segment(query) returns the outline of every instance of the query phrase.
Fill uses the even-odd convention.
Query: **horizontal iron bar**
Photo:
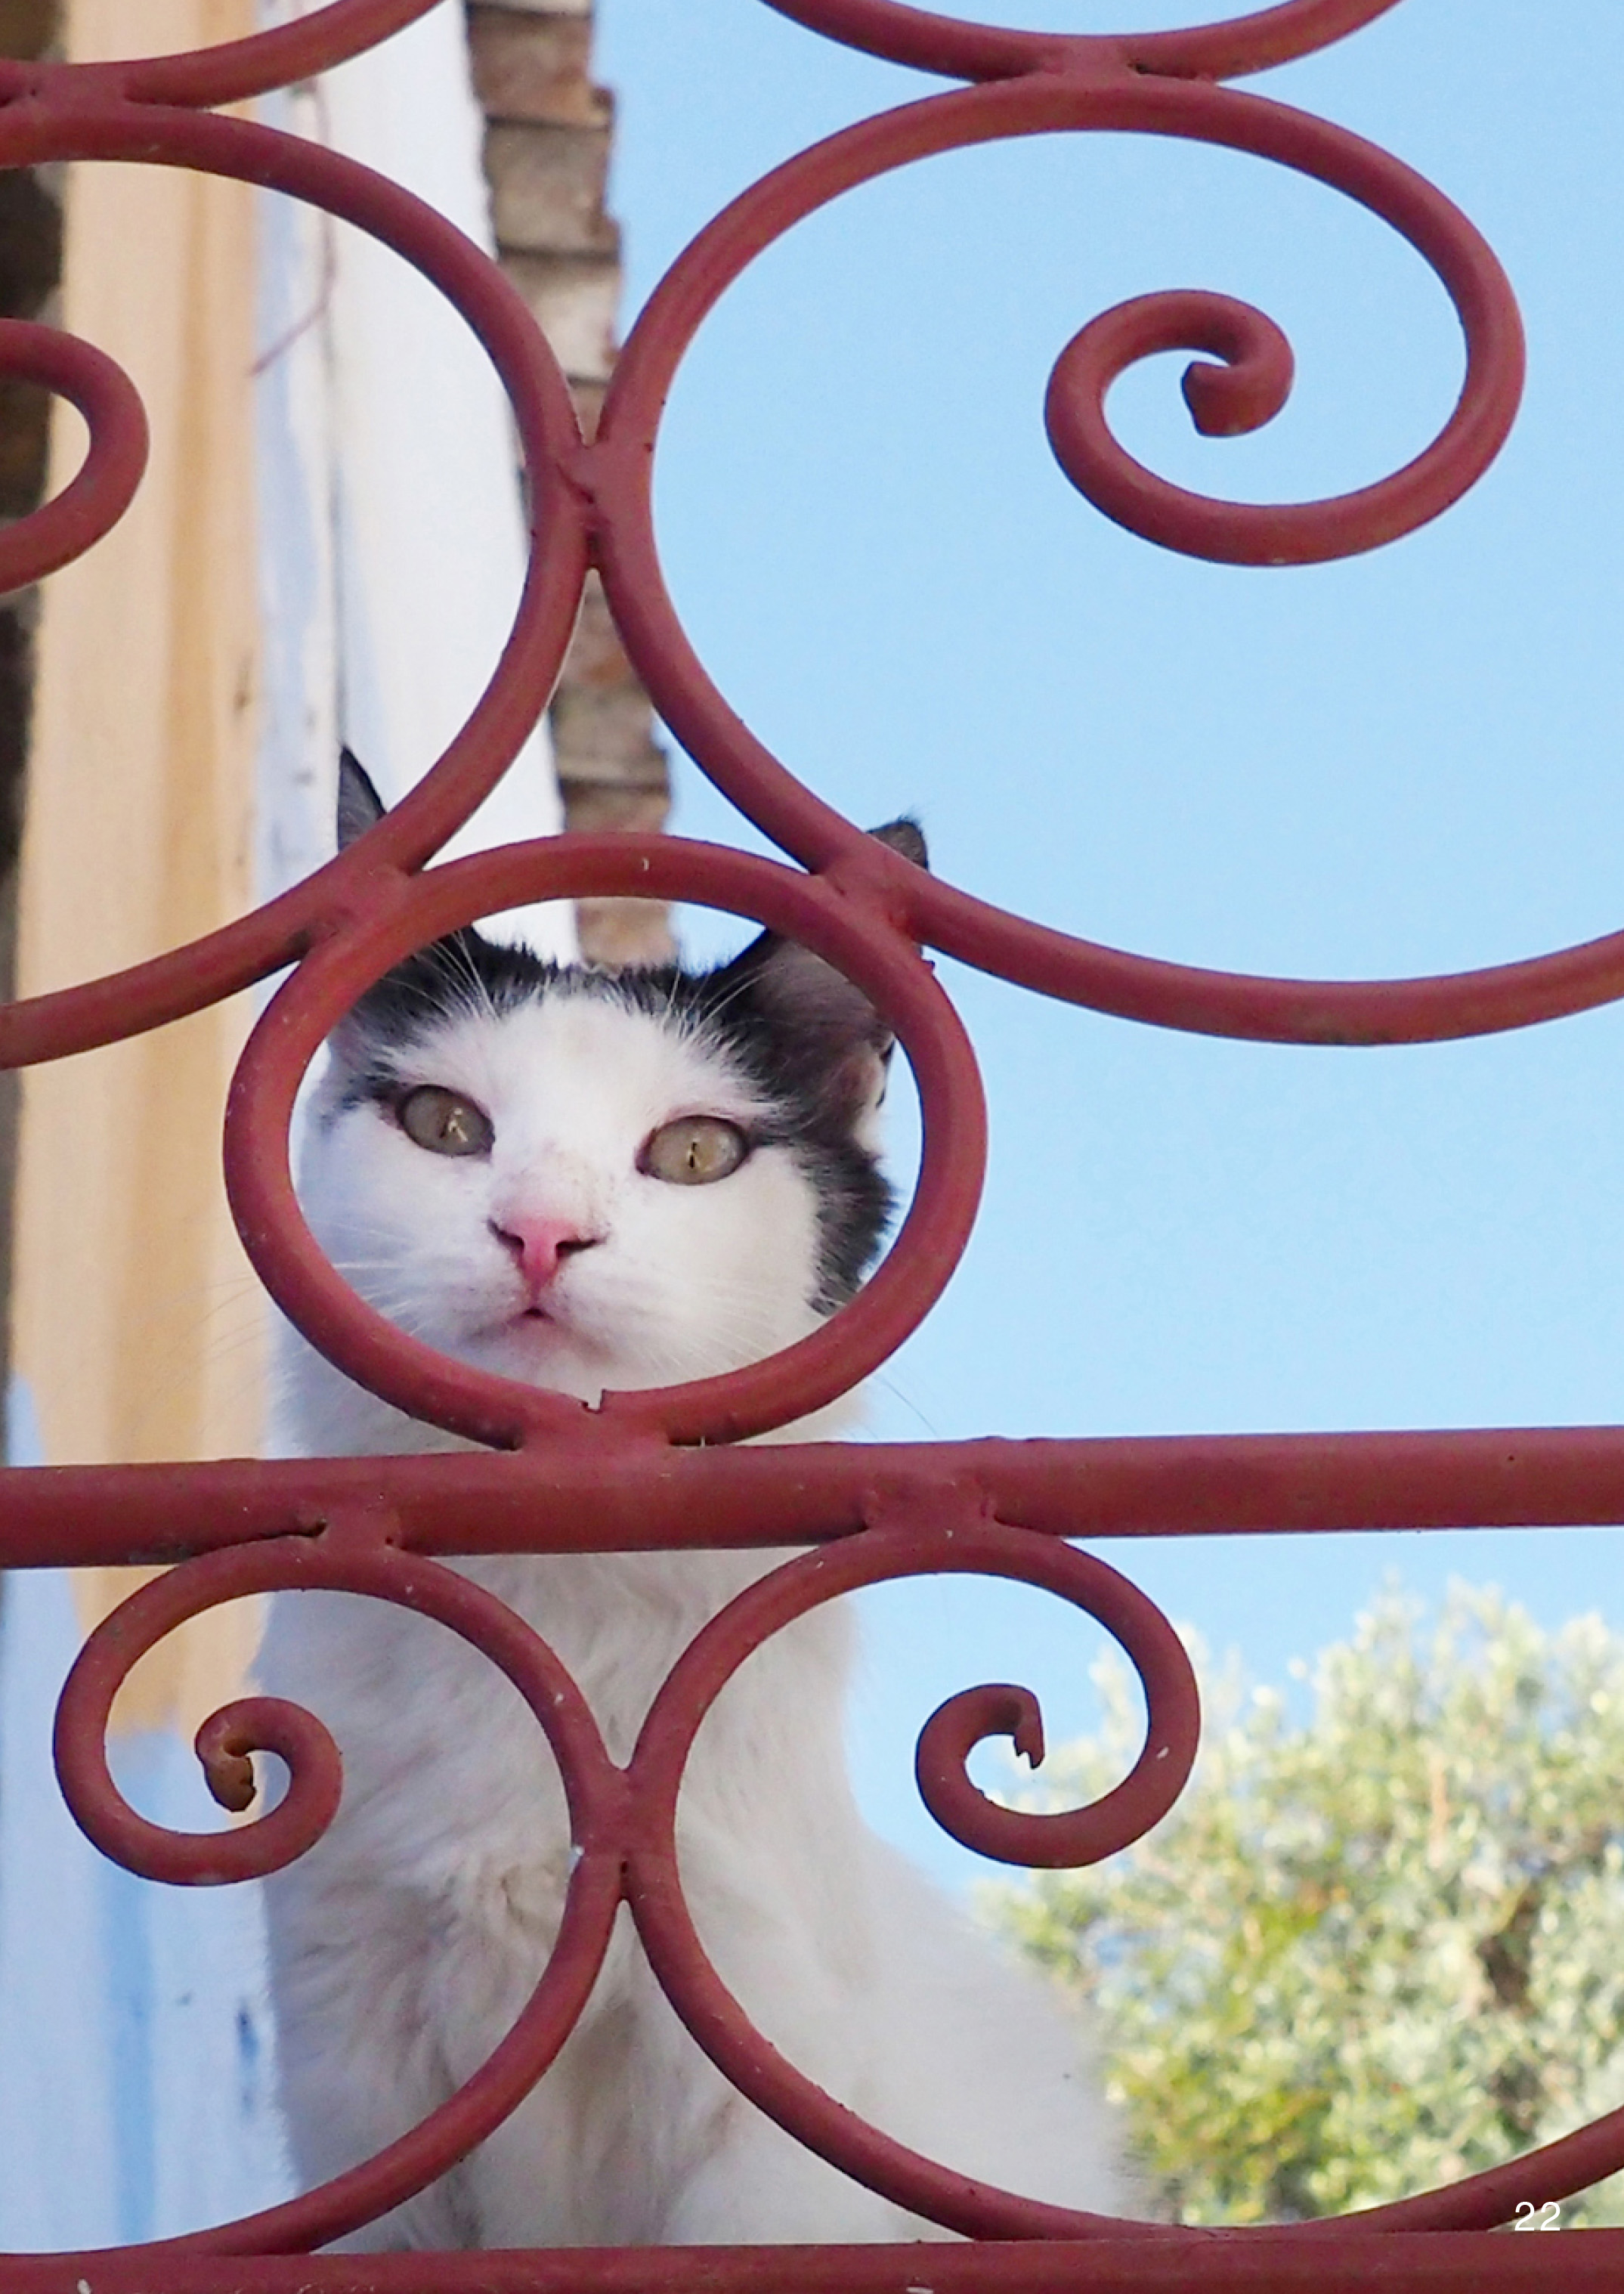
[[[357,2256],[223,2257],[151,2249],[0,2262],[0,2288],[20,2294],[1538,2294],[1559,2282],[1565,2294],[1614,2294],[1624,2282],[1624,2229],[1563,2233],[1560,2254],[1539,2239],[1494,2233],[1293,2234],[1200,2233],[1100,2241],[759,2248],[657,2249]]]
[[[920,1445],[842,1444],[671,1450],[649,1438],[581,1438],[520,1452],[4,1469],[0,1474],[0,1567],[166,1562],[249,1541],[375,1519],[379,1535],[410,1550],[436,1554],[765,1547],[836,1539],[905,1509],[928,1529],[931,1509],[961,1519],[965,1504],[1051,1535],[1085,1538],[1482,1527],[1605,1526],[1624,1524],[1624,1427],[1450,1431],[973,1441]]]

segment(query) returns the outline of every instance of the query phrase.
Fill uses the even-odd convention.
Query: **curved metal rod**
[[[627,1893],[650,1964],[686,2027],[729,2080],[796,2140],[882,2196],[966,2237],[1016,2239],[1169,2238],[1194,2246],[1218,2237],[1266,2241],[1310,2234],[1330,2238],[1356,2230],[1489,2230],[1509,2219],[1521,2200],[1566,2197],[1624,2166],[1624,2109],[1500,2168],[1388,2206],[1303,2225],[1262,2225],[1217,2233],[1061,2209],[969,2179],[894,2141],[814,2085],[763,2037],[721,1981],[704,1950],[682,1891],[677,1842],[677,1812],[684,1770],[701,1722],[734,1672],[770,1635],[826,1600],[870,1584],[923,1572],[989,1574],[1045,1586],[1105,1623],[1141,1664],[1149,1708],[1145,1755],[1131,1777],[1139,1805],[1118,1810],[1118,1843],[1138,1837],[1172,1802],[1155,1781],[1156,1765],[1188,1761],[1198,1722],[1193,1680],[1178,1639],[1141,1594],[1099,1561],[1019,1526],[989,1520],[949,1490],[904,1502],[894,1495],[881,1501],[875,1526],[781,1566],[736,1597],[689,1645],[652,1706],[627,1776],[634,1799]],[[1034,1829],[1020,1861],[1044,1861],[1042,1831]],[[1032,1828],[1071,1820],[1003,1812]],[[1154,1616],[1161,1631],[1147,1639],[1144,1626]]]
[[[429,12],[439,0],[329,0],[329,4],[287,24],[204,49],[89,63],[0,61],[0,102],[25,96],[69,103],[84,100],[81,91],[104,89],[134,102],[205,107],[247,100],[309,77],[359,55]]]
[[[412,264],[451,302],[490,355],[512,405],[532,496],[530,556],[513,626],[486,687],[458,734],[426,777],[365,838],[284,894],[203,939],[102,979],[33,997],[0,1011],[0,1066],[18,1066],[68,1055],[194,1012],[290,963],[353,907],[386,896],[388,870],[418,866],[462,824],[500,777],[544,710],[573,628],[589,555],[584,507],[570,469],[581,439],[566,381],[522,298],[486,255],[429,206],[374,171],[324,148],[243,119],[128,102],[116,95],[80,94],[71,110],[29,103],[0,110],[0,167],[59,159],[126,160],[194,168],[285,191],[361,228]],[[63,338],[62,370],[83,377],[101,354]]]
[[[107,1766],[105,1735],[112,1698],[137,1661],[179,1624],[228,1600],[265,1592],[345,1591],[387,1601],[443,1623],[494,1663],[527,1703],[558,1763],[575,1848],[557,1938],[536,1985],[513,2027],[472,2078],[415,2127],[366,2161],[298,2198],[210,2230],[161,2242],[163,2250],[243,2254],[298,2251],[323,2245],[383,2215],[433,2182],[491,2134],[535,2086],[580,2018],[604,1960],[621,1891],[625,1788],[576,1683],[548,1647],[508,1607],[456,1571],[393,1548],[386,1517],[362,1509],[313,1533],[219,1551],[188,1562],[137,1590],[93,1633],[69,1675],[58,1706],[54,1755],[64,1799],[93,1844],[126,1868],[176,1884],[209,1885],[262,1876],[304,1853],[330,1821],[338,1800],[337,1753],[321,1721],[282,1700],[251,1700],[211,1717],[199,1733],[199,1752],[212,1787],[240,1786],[232,1766],[253,1737],[292,1761],[288,1794],[268,1816],[230,1832],[192,1834],[168,1830],[141,1818],[119,1795]]]
[[[661,1688],[627,1772],[615,1769],[573,1682],[549,1649],[510,1609],[458,1573],[393,1547],[389,1516],[362,1504],[311,1533],[214,1551],[142,1588],[93,1635],[64,1688],[55,1737],[63,1794],[96,1845],[129,1867],[191,1885],[248,1877],[288,1860],[274,1813],[236,1834],[168,1834],[128,1810],[107,1777],[103,1737],[112,1697],[136,1662],[180,1623],[226,1600],[268,1590],[335,1590],[388,1599],[445,1623],[499,1665],[535,1712],[559,1763],[578,1858],[552,1958],[512,2031],[469,2082],[410,2133],[363,2165],[285,2205],[165,2244],[166,2250],[228,2253],[295,2251],[325,2242],[402,2203],[485,2138],[540,2077],[586,2005],[622,1891],[630,1901],[650,1961],[687,2027],[728,2078],[795,2136],[871,2187],[966,2234],[1043,2238],[1120,2234],[1124,2225],[973,2184],[896,2144],[811,2086],[756,2032],[709,1965],[681,1892],[674,1823],[684,1769],[704,1713],[740,1664],[774,1632],[822,1602],[860,1586],[926,1570],[994,1574],[1045,1585],[1116,1630],[1142,1603],[1125,1645],[1141,1666],[1149,1708],[1146,1749],[1157,1764],[1182,1761],[1197,1722],[1186,1659],[1164,1620],[1160,1647],[1141,1631],[1151,1605],[1103,1564],[1034,1532],[987,1519],[969,1493],[948,1486],[878,1499],[874,1526],[784,1566],[747,1590],[697,1636]],[[1491,2228],[1539,2192],[1564,2197],[1624,2165],[1624,2111],[1509,2165],[1394,2205],[1318,2223],[1222,2233],[1248,2238],[1336,2233],[1340,2231]],[[200,1731],[215,1783],[238,1724],[230,1707]],[[1166,1794],[1152,1771],[1139,1786],[1134,1834],[1155,1821]],[[1191,2240],[1213,2234],[1134,2224],[1136,2233]],[[328,1740],[313,1715],[299,1715],[314,1739]],[[1035,1827],[1070,1819],[1028,1817]]]
[[[786,774],[714,693],[670,609],[654,548],[647,471],[670,377],[709,308],[753,255],[840,191],[930,152],[1005,135],[1104,126],[1211,142],[1279,160],[1360,199],[1410,239],[1454,295],[1468,343],[1466,388],[1441,437],[1407,468],[1338,502],[1264,508],[1210,502],[1161,482],[1123,453],[1103,425],[1103,392],[1129,359],[1186,340],[1231,362],[1186,377],[1198,426],[1227,435],[1264,418],[1282,396],[1289,349],[1264,315],[1211,297],[1148,297],[1091,322],[1061,355],[1050,392],[1050,425],[1065,467],[1100,507],[1160,543],[1263,563],[1367,549],[1437,514],[1487,467],[1514,413],[1522,354],[1514,306],[1498,264],[1463,216],[1392,157],[1304,114],[1197,83],[1305,54],[1383,13],[1395,0],[1298,0],[1184,31],[1077,37],[987,28],[882,0],[768,0],[784,14],[870,53],[991,83],[862,124],[767,177],[696,240],[657,292],[622,362],[597,447],[582,449],[563,378],[519,301],[481,253],[397,187],[316,146],[190,108],[254,94],[352,54],[426,12],[434,0],[337,0],[298,23],[200,53],[94,65],[0,64],[0,166],[88,157],[194,167],[288,191],[355,223],[415,263],[475,328],[516,405],[541,531],[503,659],[469,721],[417,793],[349,853],[256,915],[154,963],[15,1008],[0,1023],[10,1062],[58,1056],[199,1008],[325,940],[278,1004],[294,1047],[246,1058],[233,1102],[245,1223],[345,1367],[480,1439],[526,1441],[564,1426],[532,1390],[415,1361],[410,1340],[327,1290],[275,1150],[288,1072],[302,1069],[338,1001],[419,938],[556,879],[559,889],[710,896],[792,931],[866,985],[902,1031],[928,1106],[926,1170],[902,1243],[867,1293],[813,1338],[752,1371],[669,1393],[619,1397],[567,1421],[684,1440],[727,1438],[800,1416],[882,1360],[934,1299],[969,1232],[982,1139],[978,1081],[955,1019],[907,942],[922,939],[1041,992],[1166,1025],[1300,1042],[1411,1040],[1522,1025],[1624,992],[1624,933],[1523,964],[1405,983],[1238,980],[1105,950],[1021,922],[893,861]],[[396,2146],[306,2198],[176,2246],[237,2253],[319,2243],[388,2209],[483,2139],[537,2078],[585,2004],[612,1925],[627,1842],[639,1931],[679,2012],[731,2078],[815,2150],[946,2224],[1034,2237],[1098,2233],[1099,2222],[962,2184],[844,2113],[762,2044],[710,1969],[681,1897],[674,1822],[684,1761],[710,1699],[762,1638],[839,1590],[918,1568],[987,1568],[1044,1582],[1102,1615],[1102,1564],[957,1506],[920,1524],[892,1507],[883,1524],[773,1573],[712,1622],[667,1680],[638,1745],[628,1793],[568,1675],[521,1620],[457,1573],[394,1550],[376,1516],[197,1559],[138,1594],[95,1634],[65,1688],[57,1735],[64,1791],[94,1837],[132,1868],[201,1884],[276,1868],[320,1837],[337,1802],[338,1755],[314,1716],[275,1699],[242,1699],[205,1722],[198,1749],[217,1798],[243,1802],[256,1747],[280,1752],[294,1778],[282,1806],[240,1833],[185,1835],[144,1823],[112,1787],[102,1737],[112,1695],[139,1655],[183,1618],[244,1591],[310,1584],[368,1593],[434,1615],[497,1662],[531,1703],[557,1756],[580,1848],[557,1948],[516,2026],[470,2083]],[[596,537],[621,628],[665,713],[726,793],[820,879],[719,852],[613,838],[570,840],[410,878],[505,769],[548,697]],[[1148,1684],[1147,1748],[1117,1795],[1060,1818],[993,1810],[968,1782],[962,1755],[991,1727],[1041,1749],[1041,1715],[1027,1690],[989,1686],[949,1700],[922,1734],[921,1778],[960,1836],[1033,1862],[1105,1851],[1150,1822],[1193,1745],[1194,1719],[1164,1624],[1128,1588],[1113,1611]],[[0,578],[30,578],[89,547],[119,515],[139,476],[139,407],[122,373],[87,345],[10,329],[0,362],[78,400],[92,424],[91,456],[73,483],[0,544]],[[1524,2199],[1568,2193],[1624,2164],[1624,2111],[1510,2165],[1437,2192],[1284,2234],[1489,2226]],[[949,1170],[968,1138],[974,1171]]]
[[[921,872],[871,839],[870,890],[848,890],[762,858],[679,839],[606,835],[551,837],[458,861],[398,883],[397,895],[377,916],[338,931],[302,964],[262,1014],[239,1063],[225,1115],[225,1175],[234,1219],[260,1277],[289,1317],[339,1368],[399,1408],[471,1439],[508,1447],[546,1437],[643,1433],[681,1443],[730,1441],[795,1420],[847,1392],[888,1357],[930,1310],[956,1265],[976,1215],[985,1164],[985,1110],[977,1064],[957,1015],[913,943],[889,921],[903,876]],[[692,899],[757,919],[815,949],[865,988],[896,1030],[918,1083],[924,1120],[924,1153],[915,1196],[892,1251],[858,1296],[809,1337],[743,1370],[678,1387],[606,1395],[598,1411],[566,1396],[472,1369],[411,1338],[363,1304],[320,1251],[298,1209],[288,1163],[287,1137],[298,1083],[327,1033],[368,985],[403,955],[475,916],[528,901],[587,894]]]
[[[1143,295],[1115,306],[1080,329],[1056,361],[1045,400],[1045,426],[1057,459],[1075,487],[1115,522],[1154,543],[1215,563],[1270,566],[1320,563],[1380,547],[1441,513],[1487,466],[1508,431],[1516,409],[1514,395],[1477,423],[1474,447],[1461,460],[1453,451],[1452,431],[1473,429],[1465,394],[1453,420],[1430,449],[1384,479],[1338,497],[1300,505],[1252,504],[1216,500],[1173,484],[1125,452],[1108,427],[1104,404],[1110,386],[1132,363],[1175,348],[1211,352],[1225,364],[1191,363],[1181,384],[1197,429],[1207,436],[1233,436],[1256,430],[1281,410],[1292,385],[1293,360],[1287,338],[1266,314],[1230,297],[1186,290]]]
[[[0,592],[36,582],[86,552],[116,525],[134,497],[146,466],[150,442],[144,408],[134,385],[118,363],[90,344],[56,329],[30,321],[0,319],[0,374],[27,379],[69,400],[84,417],[90,434],[85,462],[60,493],[0,530]]]
[[[1034,1769],[1044,1760],[1045,1744],[1041,1709],[1031,1691],[1014,1684],[985,1685],[948,1698],[928,1720],[918,1740],[915,1773],[922,1797],[937,1823],[970,1851],[1022,1868],[1075,1869],[1095,1864],[1131,1845],[1170,1811],[1184,1788],[1199,1746],[1200,1697],[1193,1667],[1177,1632],[1147,1595],[1101,1559],[1038,1537],[1049,1559],[1041,1565],[1025,1528],[1019,1530],[1019,1582],[1041,1585],[1090,1614],[1111,1633],[1130,1658],[1146,1696],[1145,1743],[1129,1775],[1096,1802],[1078,1810],[1041,1813],[1007,1807],[984,1795],[967,1773],[968,1754],[988,1737],[1006,1737]]]
[[[1067,1862],[1090,1817],[1108,1810],[1107,1822],[1123,1842],[1137,1837],[1163,1814],[1188,1775],[1199,1728],[1194,1677],[1181,1643],[1150,1603],[1104,1563],[1015,1525],[993,1521],[945,1493],[940,1501],[884,1505],[882,1524],[781,1566],[739,1594],[690,1644],[655,1697],[627,1773],[635,1811],[627,1893],[649,1962],[678,2014],[727,2078],[800,2144],[894,2202],[965,2236],[1086,2238],[1123,2233],[1121,2221],[1023,2198],[949,2169],[898,2143],[816,2087],[765,2038],[720,1980],[703,1948],[682,1890],[677,1839],[678,1805],[686,1765],[702,1720],[739,1666],[774,1633],[823,1603],[864,1586],[926,1573],[977,1574],[1040,1585],[1098,1619],[1123,1639],[1145,1682],[1149,1706],[1146,1749],[1132,1777],[1094,1809],[1053,1818],[982,1806],[971,1830],[1001,1814],[1001,1856],[1021,1836],[1023,1862]]]
[[[1397,0],[1295,0],[1220,22],[1162,32],[1073,35],[995,27],[899,4],[899,0],[765,0],[775,12],[830,39],[881,58],[952,77],[983,80],[1041,69],[1083,71],[1113,61],[1141,72],[1206,79],[1223,79],[1262,70],[1313,53],[1352,33],[1399,4]]]
[[[1124,74],[1108,84],[1072,83],[1058,72],[933,97],[841,132],[762,179],[701,233],[662,281],[634,329],[609,393],[597,443],[581,461],[597,504],[604,576],[619,627],[664,720],[724,794],[784,849],[815,868],[849,859],[865,841],[856,827],[792,777],[730,709],[694,652],[664,587],[652,519],[652,466],[665,397],[688,344],[717,301],[751,261],[805,216],[854,186],[930,153],[1011,135],[1108,127],[1167,134],[1256,152],[1339,188],[1383,216],[1437,269],[1458,307],[1469,349],[1466,377],[1457,409],[1431,448],[1391,478],[1340,502],[1262,509],[1272,552],[1360,546],[1363,523],[1386,535],[1435,514],[1482,474],[1513,419],[1522,380],[1522,338],[1514,297],[1492,252],[1458,210],[1411,170],[1360,139],[1287,107],[1231,92]],[[1624,932],[1520,963],[1407,981],[1313,981],[1224,973],[1116,951],[1017,917],[933,876],[907,885],[907,925],[922,942],[1047,996],[1161,1026],[1260,1040],[1341,1045],[1441,1039],[1516,1027],[1588,1007],[1624,993]],[[1133,324],[1188,325],[1188,299],[1146,297]],[[1215,375],[1195,385],[1211,414],[1232,386]],[[1185,506],[1200,502],[1141,471],[1145,484]],[[1201,505],[1214,525],[1236,516],[1238,505]]]

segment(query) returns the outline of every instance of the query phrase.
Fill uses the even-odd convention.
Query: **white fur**
[[[681,1029],[592,997],[554,996],[499,1018],[469,1013],[412,1056],[413,1077],[475,1098],[496,1126],[491,1159],[427,1153],[374,1103],[337,1111],[337,1067],[316,1099],[301,1195],[322,1245],[379,1309],[446,1352],[587,1398],[739,1366],[810,1329],[816,1207],[791,1150],[767,1146],[718,1184],[676,1187],[636,1169],[641,1142],[676,1115],[751,1116],[749,1087]],[[326,1840],[270,1885],[273,1965],[285,2103],[304,2180],[323,2180],[403,2132],[472,2073],[513,2022],[555,1935],[570,1846],[556,1773],[537,1727],[495,1670],[445,1631],[383,1604],[310,1594],[280,1598],[261,1668],[266,1686],[322,1713],[345,1760],[344,1807]],[[1006,1967],[857,1815],[841,1739],[850,1624],[838,1605],[778,1635],[743,1668],[701,1733],[680,1809],[684,1883],[706,1948],[747,2012],[805,2073],[890,2133],[959,2169],[1061,2203],[1111,2211],[1124,2203],[1108,2114],[1082,2058],[1080,2035],[1035,1981]],[[660,1995],[624,1915],[584,2019],[539,2087],[472,2159],[352,2243],[418,2247],[886,2240],[941,2234],[807,2153],[723,2082]],[[464,1566],[540,1630],[582,1687],[615,1759],[625,1760],[651,1696],[696,1630],[779,1555],[682,1554],[498,1558]],[[304,1455],[454,1446],[357,1389],[292,1338],[288,1446]],[[545,1214],[603,1239],[567,1260],[549,1297],[552,1324],[519,1324],[520,1278],[489,1222]],[[832,1431],[837,1412],[778,1438]]]

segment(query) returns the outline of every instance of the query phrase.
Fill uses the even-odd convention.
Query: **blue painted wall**
[[[10,1572],[0,1584],[0,2248],[32,2250],[110,2244],[168,2236],[272,2204],[291,2190],[273,2104],[272,2048],[264,1985],[263,1912],[256,1887],[180,1891],[142,1882],[108,1863],[79,1834],[58,1794],[49,1756],[55,1700],[81,1640],[66,1572]],[[120,1786],[150,1818],[192,1828],[210,1820],[192,1754],[176,1736],[150,1733],[116,1741],[113,1765]],[[26,1394],[13,1389],[8,1409],[8,1461],[42,1463]]]

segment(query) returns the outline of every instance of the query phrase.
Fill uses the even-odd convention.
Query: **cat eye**
[[[443,1086],[422,1086],[409,1092],[396,1103],[395,1113],[402,1128],[415,1143],[432,1152],[456,1158],[488,1155],[494,1140],[494,1128],[488,1116],[475,1102]]]
[[[657,1129],[646,1143],[637,1167],[646,1174],[670,1183],[685,1185],[708,1184],[728,1176],[741,1166],[749,1152],[749,1140],[738,1126],[720,1118],[696,1116],[676,1119]]]

